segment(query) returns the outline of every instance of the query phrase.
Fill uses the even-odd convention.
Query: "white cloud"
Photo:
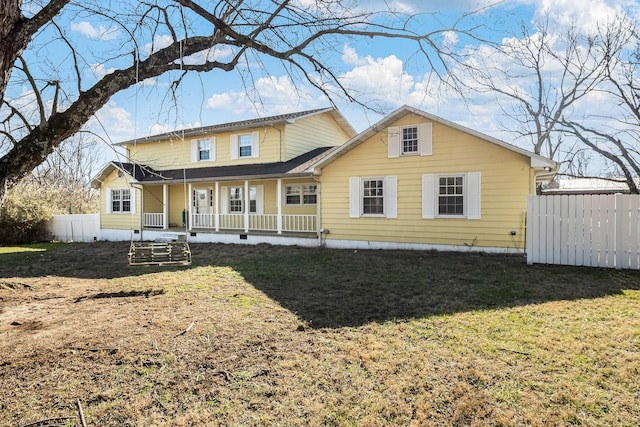
[[[535,8],[534,21],[544,20],[548,16],[551,21],[552,26],[556,31],[561,32],[569,28],[574,26],[581,32],[587,34],[593,34],[597,29],[599,24],[610,22],[617,17],[626,15],[631,20],[636,20],[640,13],[640,4],[635,0],[535,0],[519,0],[519,2],[533,4]]]
[[[107,75],[112,73],[117,69],[113,68],[106,68],[104,64],[92,64],[91,63],[90,68],[93,74],[97,79],[101,79]]]
[[[147,55],[149,55],[162,49],[172,44],[174,39],[169,35],[156,35],[153,41],[145,44],[143,48],[143,52]]]
[[[206,101],[207,108],[229,110],[238,115],[246,115],[250,113],[261,115],[281,114],[316,107],[321,104],[326,106],[326,102],[322,102],[308,94],[305,90],[295,85],[289,76],[268,76],[256,80],[250,93],[243,91],[231,91],[214,94]]]
[[[118,28],[114,27],[110,27],[108,28],[101,24],[97,27],[90,23],[86,21],[82,21],[77,23],[71,21],[71,29],[82,34],[91,39],[106,41],[115,39],[119,36],[120,32]]]

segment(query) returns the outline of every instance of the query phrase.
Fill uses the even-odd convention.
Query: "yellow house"
[[[108,164],[92,183],[101,190],[101,240],[155,240],[185,232],[191,242],[265,243],[344,248],[384,248],[458,250],[478,250],[488,252],[522,252],[525,248],[527,196],[535,193],[537,186],[553,177],[559,165],[553,161],[478,132],[405,105],[358,135],[337,110],[328,108],[186,130],[120,143],[126,150],[128,161]]]
[[[321,208],[320,218],[322,242],[327,246],[341,248],[389,248],[456,250],[478,250],[488,252],[521,252],[525,249],[527,196],[535,193],[538,184],[550,180],[559,166],[553,161],[470,129],[405,105],[341,146],[334,149],[314,165],[314,174],[319,177]]]
[[[93,180],[92,185],[101,191],[100,227],[102,240],[159,240],[187,233],[191,242],[216,242],[277,243],[317,245],[319,224],[318,182],[309,166],[325,155],[332,146],[340,145],[354,136],[356,132],[335,108],[320,109],[178,131],[119,143],[126,150],[126,162],[110,162]]]

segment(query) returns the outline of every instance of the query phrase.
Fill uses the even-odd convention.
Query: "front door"
[[[212,214],[211,197],[211,189],[197,189],[194,191],[195,199],[195,213],[200,214]]]

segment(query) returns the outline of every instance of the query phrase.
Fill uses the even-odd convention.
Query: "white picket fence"
[[[48,228],[54,240],[66,242],[92,242],[100,239],[100,221],[99,214],[77,214],[73,215],[54,215],[48,224]]]
[[[527,260],[529,264],[537,263],[603,267],[621,269],[640,269],[640,195],[577,195],[529,196],[527,220]]]

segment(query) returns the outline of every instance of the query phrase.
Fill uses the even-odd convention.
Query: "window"
[[[111,194],[110,201],[107,206],[108,210],[108,213],[132,213],[132,193],[130,189],[110,189]]]
[[[383,177],[369,178],[349,177],[349,215],[352,219],[364,216],[380,216],[388,218],[398,218],[398,203],[397,198],[398,176],[387,176]]]
[[[412,155],[427,156],[432,155],[432,123],[422,123],[403,127],[395,126],[389,127],[387,132],[388,140],[388,158],[398,158],[403,156]]]
[[[230,213],[243,213],[243,187],[232,187],[228,190],[230,191],[229,196],[229,203],[230,201],[229,210]]]
[[[384,214],[384,181],[381,179],[365,179],[361,182],[363,183],[362,200],[363,207],[362,211],[364,215],[380,215]]]
[[[202,140],[198,140],[198,160],[200,161],[209,160],[210,158],[210,141],[206,139]]]
[[[307,185],[303,185],[303,204],[317,204],[317,185],[315,184],[311,184]]]
[[[464,176],[440,176],[438,179],[438,215],[464,215]]]
[[[481,219],[481,172],[469,172],[463,173],[437,175],[431,174],[422,175],[422,218],[426,219],[443,218],[454,218]]]
[[[192,140],[192,162],[215,161],[216,154],[215,153],[215,138],[208,138],[202,139]]]
[[[239,135],[238,141],[239,139],[239,157],[252,157],[252,135],[250,134]]]
[[[244,187],[229,187],[229,213],[244,213]],[[258,213],[258,187],[252,185],[249,189],[249,213]]]
[[[255,131],[250,133],[242,134],[234,134],[230,136],[230,158],[233,160],[241,158],[259,158],[259,132]]]
[[[300,185],[287,185],[285,190],[286,202],[287,205],[297,205],[301,204],[301,192],[302,190]]]
[[[410,127],[402,128],[402,154],[406,155],[409,154],[418,154],[418,128],[414,126],[415,127]]]
[[[317,184],[293,184],[285,186],[285,201],[287,205],[313,205],[317,204]]]

